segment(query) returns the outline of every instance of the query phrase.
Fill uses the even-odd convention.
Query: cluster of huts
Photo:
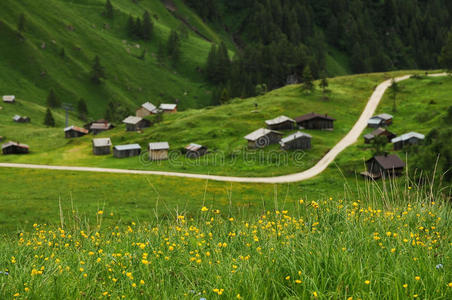
[[[409,132],[398,136],[387,129],[393,122],[393,116],[387,113],[383,113],[372,117],[368,121],[368,128],[376,128],[370,133],[364,135],[364,142],[368,144],[372,143],[376,137],[385,137],[387,142],[392,143],[395,151],[400,150],[407,146],[421,144],[425,138],[425,135],[415,132]],[[362,172],[361,175],[366,178],[372,179],[376,179],[393,176],[398,176],[402,174],[405,164],[402,159],[395,154],[384,154],[375,156],[366,161],[366,171]]]
[[[294,150],[298,149],[303,150],[311,149],[311,142],[312,136],[304,132],[298,131],[283,138],[282,130],[307,129],[314,129],[333,130],[335,119],[325,114],[310,113],[295,118],[293,119],[286,116],[279,116],[276,118],[270,120],[266,120],[265,123],[267,128],[260,128],[249,134],[244,137],[248,142],[248,148],[252,149],[263,148],[272,144],[280,144],[281,149],[288,150]]]
[[[5,143],[1,146],[3,155],[4,154],[25,154],[29,153],[29,147],[28,145],[13,141],[10,141]],[[30,122],[30,118],[25,116],[22,116],[16,115],[13,117],[13,121],[21,123],[25,123]],[[8,103],[10,104],[15,103],[16,99],[17,98],[13,95],[3,95],[2,99],[4,103]],[[0,141],[2,141],[4,137],[0,137]]]

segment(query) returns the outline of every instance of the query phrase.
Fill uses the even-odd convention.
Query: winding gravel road
[[[173,172],[134,170],[103,168],[87,167],[63,166],[5,163],[0,163],[0,167],[13,168],[41,169],[54,170],[96,172],[123,174],[156,175],[176,177],[180,177],[212,180],[217,181],[251,183],[284,183],[297,182],[309,179],[323,172],[336,157],[339,154],[349,146],[355,143],[358,139],[363,131],[367,126],[368,119],[372,117],[377,107],[385,92],[391,84],[391,80],[386,80],[377,87],[371,96],[365,108],[360,117],[353,127],[344,138],[337,143],[318,163],[309,169],[299,173],[292,174],[274,177],[241,177],[223,176],[200,174],[194,174]],[[394,79],[398,82],[408,79],[411,75],[407,75]],[[428,75],[435,77],[448,75],[446,73]]]

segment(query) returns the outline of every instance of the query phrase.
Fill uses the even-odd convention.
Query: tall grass
[[[181,211],[170,211],[165,219],[155,219],[143,224],[130,223],[107,227],[102,225],[102,219],[109,211],[101,207],[96,213],[98,226],[91,226],[74,210],[71,218],[61,218],[60,228],[36,223],[33,231],[2,237],[0,244],[0,298],[56,299],[69,298],[100,298],[104,297],[142,299],[159,298],[215,299],[219,298],[268,299],[328,299],[451,299],[452,293],[451,206],[440,190],[434,192],[429,186],[412,184],[408,179],[404,182],[389,179],[381,189],[373,182],[363,189],[349,190],[342,199],[307,200],[302,198],[292,210],[268,210],[263,207],[260,213],[234,215],[206,206],[199,207],[199,214],[189,215]]]

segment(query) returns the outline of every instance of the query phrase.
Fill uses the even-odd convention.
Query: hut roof
[[[152,104],[153,103],[147,102],[141,105],[143,106],[140,107],[144,108],[150,112],[155,113],[158,111],[157,107]]]
[[[295,123],[295,120],[292,119],[286,116],[283,115],[276,118],[270,120],[266,120],[265,123],[270,126],[273,125],[281,124],[288,121],[291,122]]]
[[[410,139],[414,137],[418,139],[422,140],[426,137],[424,135],[416,132],[411,132],[404,134],[392,139],[391,142],[394,143],[402,141],[405,141]]]
[[[192,151],[197,151],[205,147],[203,146],[198,144],[192,143],[188,145],[184,148],[187,150]]]
[[[268,135],[268,134],[273,132],[274,133],[281,134],[281,133],[277,131],[271,130],[264,128],[260,128],[249,134],[244,137],[246,139],[249,141],[255,141],[264,136]]]
[[[10,141],[9,142],[2,144],[2,149],[7,148],[11,146],[13,146],[29,149],[29,146],[26,144],[21,144],[16,142]]]
[[[172,110],[176,109],[177,105],[178,104],[168,104],[162,103],[159,108],[162,110]]]
[[[15,96],[13,95],[4,95],[2,98],[4,102],[14,102],[15,100]]]
[[[141,151],[141,146],[138,144],[128,144],[126,145],[118,145],[114,146],[114,150],[115,149],[119,151],[136,150],[140,149]]]
[[[15,115],[13,118],[14,121],[19,121],[22,117],[18,115]]]
[[[380,125],[382,121],[382,119],[375,117],[373,117],[369,119],[368,122],[369,125]]]
[[[105,123],[100,123],[94,122],[96,123],[92,123],[90,127],[91,130],[103,130],[101,129],[107,130],[111,128],[112,128],[112,124],[107,122]]]
[[[88,134],[89,131],[87,129],[78,127],[76,126],[70,126],[65,128],[64,127],[64,132],[71,131],[71,130],[86,134]]]
[[[376,137],[372,134],[370,133],[363,136],[365,139],[372,139]]]
[[[131,116],[130,116],[123,120],[123,123],[128,124],[135,125],[139,123],[142,119],[141,117]]]
[[[389,114],[385,113],[384,113],[377,115],[372,118],[376,118],[374,117],[379,118],[386,121],[387,120],[393,119],[393,116]]]
[[[388,170],[389,170],[397,168],[402,168],[406,165],[405,164],[398,156],[393,154],[394,155],[383,155],[375,156],[367,161],[368,162],[372,160],[375,160],[383,169]]]
[[[149,150],[167,150],[169,149],[169,145],[168,142],[155,142],[153,143],[149,143]]]
[[[300,131],[297,132],[286,137],[282,139],[281,138],[280,144],[284,144],[291,141],[295,140],[299,138],[305,137],[308,138],[312,138],[312,136],[306,133],[304,133]]]
[[[112,145],[111,140],[110,138],[95,138],[97,139],[93,139],[92,142],[94,147],[103,147],[110,146]]]
[[[335,119],[331,117],[326,114],[320,114],[312,112],[313,113],[310,113],[300,116],[296,118],[295,119],[296,122],[301,122],[313,119],[318,118],[329,120],[330,120],[334,121]]]

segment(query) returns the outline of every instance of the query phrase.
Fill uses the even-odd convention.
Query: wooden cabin
[[[420,144],[424,141],[425,137],[424,135],[416,132],[411,132],[404,134],[392,139],[391,142],[392,142],[394,146],[394,150],[400,150],[404,148],[405,146],[416,145]]]
[[[280,144],[282,149],[287,150],[304,150],[311,149],[311,142],[312,136],[308,134],[299,131],[286,137],[282,139],[279,143]]]
[[[290,130],[296,127],[296,121],[286,116],[279,116],[277,118],[265,121],[266,124],[268,129],[273,130]]]
[[[32,120],[28,117],[26,116],[22,116],[16,115],[13,117],[13,121],[19,123],[28,123]]]
[[[100,122],[98,121],[90,123],[88,130],[94,135],[96,135],[102,132],[110,130],[114,128],[114,125],[105,120],[104,122]]]
[[[92,140],[93,150],[93,154],[96,155],[105,155],[110,154],[111,150],[112,143],[110,138],[97,138]]]
[[[396,135],[388,130],[384,128],[379,127],[370,133],[365,135],[364,136],[364,142],[367,144],[371,143],[375,137],[383,136],[387,137],[387,141],[390,142],[391,142],[392,139],[396,137]]]
[[[264,128],[260,128],[244,137],[248,142],[248,148],[253,149],[259,148],[263,148],[271,144],[275,144],[279,142],[280,141],[282,137],[282,133]]]
[[[393,120],[393,116],[389,114],[385,113],[384,113],[372,117],[372,118],[368,120],[368,127],[370,128],[374,128],[385,127],[391,125]]]
[[[129,131],[138,131],[151,126],[151,122],[149,120],[134,116],[130,116],[123,120],[123,123],[127,124],[126,125],[126,130]]]
[[[75,138],[83,136],[89,133],[89,132],[87,129],[78,127],[76,126],[69,126],[64,129],[66,139],[67,138]]]
[[[141,146],[138,144],[130,144],[126,145],[118,145],[113,147],[113,156],[117,158],[123,158],[137,156],[141,154]]]
[[[305,129],[321,129],[332,130],[334,127],[334,123],[335,119],[331,117],[326,114],[319,114],[312,112],[313,113],[306,114],[295,118],[296,123],[301,127]]]
[[[142,118],[148,116],[152,114],[157,114],[159,111],[159,109],[151,103],[149,102],[147,102],[143,104],[142,103],[141,107],[136,110],[136,117],[138,117]]]
[[[361,175],[367,178],[374,179],[389,177],[394,176],[398,176],[402,174],[405,166],[405,163],[396,155],[387,155],[383,155],[375,156],[368,160],[366,162],[367,171],[361,173]]]
[[[15,96],[13,95],[4,95],[2,98],[3,102],[8,103],[14,103],[15,101]]]
[[[2,145],[2,152],[4,155],[13,154],[25,154],[29,153],[29,146],[25,144],[21,144],[17,142],[9,141],[9,142]]]
[[[164,103],[159,106],[159,108],[160,110],[165,113],[173,113],[177,112],[177,104],[166,104]]]
[[[149,143],[149,148],[148,146],[149,154],[149,159],[153,161],[164,160],[168,159],[168,156],[169,146],[168,142],[158,142],[154,143]]]
[[[207,147],[198,144],[192,143],[185,147],[186,155],[186,157],[191,158],[198,158],[206,154],[207,152]]]

